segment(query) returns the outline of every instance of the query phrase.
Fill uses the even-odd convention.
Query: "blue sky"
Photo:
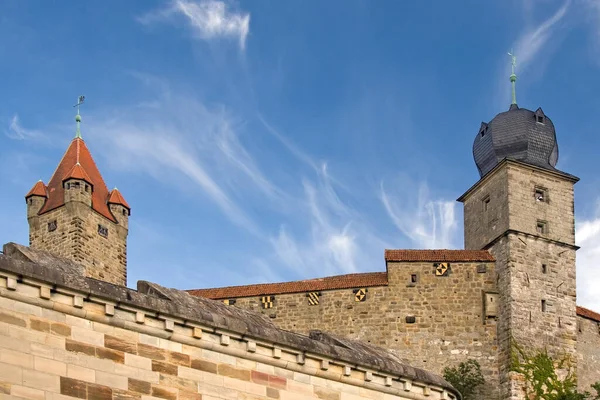
[[[1,242],[28,243],[24,195],[39,178],[47,182],[74,134],[73,106],[78,95],[84,94],[82,133],[109,187],[118,187],[132,207],[128,248],[129,286],[141,278],[181,289],[300,279],[353,272],[382,271],[384,248],[462,248],[462,206],[454,200],[479,179],[472,155],[472,143],[480,125],[510,106],[510,48],[517,54],[517,99],[520,106],[534,110],[540,105],[557,127],[560,152],[558,168],[582,178],[576,186],[578,261],[578,304],[599,310],[600,273],[593,263],[600,251],[600,178],[597,165],[600,70],[600,2],[596,0],[562,1],[540,0],[490,2],[310,1],[233,2],[191,0],[106,2],[3,2],[0,6],[0,188]]]

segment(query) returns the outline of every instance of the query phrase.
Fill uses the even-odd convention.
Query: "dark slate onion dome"
[[[520,108],[515,104],[511,104],[510,109],[497,115],[488,123],[482,123],[473,145],[473,155],[481,177],[485,175],[505,158],[520,161],[549,170],[554,170],[558,160],[558,146],[554,126],[551,120],[544,113],[540,107],[535,112]]]

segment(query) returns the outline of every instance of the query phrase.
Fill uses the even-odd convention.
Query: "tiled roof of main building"
[[[431,262],[491,262],[495,261],[494,257],[486,250],[449,250],[445,249],[427,250],[418,250],[404,249],[402,250],[385,250],[385,261],[417,262],[421,261],[424,262],[430,261]]]
[[[576,308],[576,312],[578,316],[581,316],[595,321],[600,322],[600,313],[598,313],[583,307],[577,306]]]
[[[303,292],[380,286],[388,286],[387,272],[372,272],[370,273],[360,273],[297,281],[278,283],[273,283],[203,289],[188,290],[190,294],[212,299],[222,299]],[[487,251],[459,250],[385,250],[385,261],[412,262],[493,262],[495,258]]]
[[[213,299],[222,299],[255,296],[303,292],[361,287],[386,286],[388,283],[386,272],[373,272],[371,273],[362,273],[342,275],[322,278],[288,282],[224,287],[220,288],[200,289],[190,290],[187,292],[193,295]]]

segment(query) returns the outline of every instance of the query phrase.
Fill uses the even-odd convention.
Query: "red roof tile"
[[[448,250],[444,249],[434,250],[389,250],[385,249],[385,261],[401,261],[410,262],[429,261],[434,262],[438,261],[457,262],[491,262],[495,261],[494,257],[486,250]]]
[[[110,204],[119,204],[127,208],[127,209],[131,209],[130,208],[128,204],[120,192],[117,188],[115,188],[109,193],[109,197],[107,203]]]
[[[77,162],[73,167],[63,178],[63,182],[69,179],[78,179],[83,180],[91,184],[92,184],[92,180],[83,168],[79,162]]]
[[[74,168],[77,163],[79,163],[93,185],[92,200],[92,208],[99,213],[114,222],[117,222],[115,218],[110,211],[107,204],[108,194],[108,189],[83,139],[79,138],[74,138],[70,144],[48,184],[48,199],[38,214],[43,214],[64,205],[64,199],[63,178],[69,174]]]
[[[38,196],[47,197],[47,192],[46,187],[43,182],[40,179],[32,188],[27,194],[25,197],[26,199],[30,197],[31,196]]]
[[[242,286],[235,286],[219,288],[187,290],[192,295],[212,299],[222,299],[279,294],[351,288],[369,287],[378,286],[388,286],[387,272],[374,272],[372,273],[360,273],[306,280],[280,283],[261,284]]]
[[[583,307],[577,306],[576,308],[576,312],[578,316],[580,316],[596,321],[600,323],[600,313],[595,312],[591,310],[587,309]]]

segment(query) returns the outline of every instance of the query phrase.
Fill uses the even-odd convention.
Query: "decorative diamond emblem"
[[[449,270],[450,264],[446,262],[444,263],[436,263],[434,264],[435,270],[435,275],[438,276],[447,276]]]
[[[367,289],[365,288],[361,288],[359,289],[355,289],[354,292],[355,296],[354,298],[355,302],[362,302],[366,301],[366,297]]]

